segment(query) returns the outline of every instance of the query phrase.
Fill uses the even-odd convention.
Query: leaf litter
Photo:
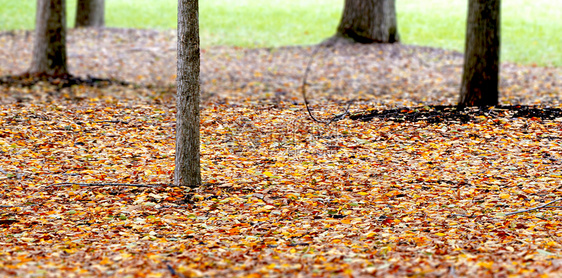
[[[47,81],[28,86],[1,86],[0,117],[0,273],[4,276],[30,277],[41,276],[197,277],[202,276],[274,277],[455,276],[554,276],[561,270],[561,212],[557,203],[515,214],[510,213],[537,207],[560,198],[562,185],[560,96],[560,68],[541,68],[502,63],[501,106],[457,111],[469,119],[427,120],[449,113],[456,102],[463,55],[439,49],[400,45],[345,46],[320,51],[312,66],[307,85],[315,117],[328,118],[341,112],[352,98],[351,117],[324,126],[308,119],[299,94],[303,71],[313,47],[287,47],[274,49],[212,48],[202,50],[201,168],[206,187],[198,189],[176,187],[86,186],[80,184],[172,184],[174,158],[175,100],[173,84],[175,76],[175,34],[169,31],[102,29],[98,30],[71,30],[68,41],[72,74],[126,81],[129,85],[90,86],[83,84],[63,88]],[[5,75],[22,73],[29,62],[31,36],[23,31],[0,35],[0,74]]]

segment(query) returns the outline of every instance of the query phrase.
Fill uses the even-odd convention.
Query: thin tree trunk
[[[201,185],[200,162],[200,135],[199,126],[200,118],[199,113],[200,91],[200,47],[198,13],[198,0],[178,0],[177,60],[177,106],[176,129],[176,152],[174,182],[178,185],[182,185],[197,186]]]
[[[77,4],[75,28],[84,27],[100,27],[104,26],[105,22],[104,12],[105,8],[105,0],[78,0]]]
[[[469,0],[469,4],[467,26],[463,74],[460,95],[459,106],[480,106],[497,105],[499,94],[498,90],[499,76],[500,40],[500,0]]]
[[[34,44],[32,61],[29,73],[35,75],[60,76],[68,76],[66,48],[66,16],[65,9],[66,5],[65,0],[37,0],[37,6],[35,40]]]
[[[340,37],[349,38],[356,42],[363,43],[393,43],[399,41],[396,16],[395,0],[346,0],[341,20],[337,30],[336,37]]]

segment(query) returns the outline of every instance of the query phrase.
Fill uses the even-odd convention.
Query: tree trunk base
[[[397,26],[395,0],[345,0],[344,8],[341,20],[336,32],[338,36],[347,37],[359,43],[367,44],[376,43],[394,43],[399,41],[399,36]]]
[[[347,45],[356,44],[381,44],[381,42],[374,41],[370,40],[357,40],[353,38],[340,35],[341,34],[337,34],[333,36],[328,38],[321,42],[321,45],[330,47],[335,46]],[[398,42],[391,42],[394,43],[400,43]]]
[[[351,38],[342,36],[337,34],[333,36],[326,39],[320,43],[320,45],[329,47],[345,45],[349,45],[358,43]]]

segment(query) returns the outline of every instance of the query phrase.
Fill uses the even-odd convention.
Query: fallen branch
[[[546,207],[551,204],[560,201],[562,201],[562,198],[558,198],[560,199],[557,199],[547,203],[540,206],[528,209],[513,212],[505,213],[506,217],[507,216],[516,214],[521,213],[527,212],[539,209]]]
[[[322,46],[322,44],[319,44],[314,50],[311,55],[306,67],[303,78],[302,89],[302,94],[307,111],[312,120],[316,121],[314,122],[329,124],[329,123],[322,120],[319,120],[314,117],[311,112],[306,94],[307,77],[309,72],[314,58]]]
[[[305,69],[302,86],[302,94],[305,105],[308,113],[311,119],[319,123],[323,123],[329,126],[333,122],[341,120],[345,118],[345,116],[349,115],[349,108],[354,100],[349,101],[344,113],[339,114],[334,116],[328,121],[316,119],[313,115],[310,108],[306,93],[307,78],[314,58],[321,48],[322,47],[331,47],[335,43],[327,41],[329,42],[322,43],[317,46],[312,53]]]
[[[128,121],[116,120],[103,120],[99,121],[94,121],[94,123],[121,123],[126,124],[130,123]]]
[[[118,186],[139,187],[150,187],[152,188],[165,186],[165,184],[136,184],[116,183],[56,183],[58,184],[54,184],[51,186],[58,187],[63,187],[76,186],[74,185],[81,186]]]
[[[25,207],[36,206],[39,204],[28,204],[24,205],[20,204],[15,204],[17,205],[0,205],[0,208],[8,208]]]
[[[165,184],[139,184],[117,183],[78,183],[64,182],[62,183],[57,183],[50,186],[57,187],[67,187],[76,185],[79,186],[93,187],[94,186],[115,186],[138,187],[158,188],[163,187],[186,187],[193,188],[201,186],[219,185],[221,183],[204,183],[200,185],[192,186],[194,185],[187,185]]]

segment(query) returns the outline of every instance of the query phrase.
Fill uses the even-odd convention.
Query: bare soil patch
[[[308,82],[310,98],[318,109],[328,101],[345,101],[356,98],[356,104],[382,108],[400,106],[453,105],[457,102],[463,59],[462,53],[434,48],[396,44],[352,45],[341,44],[333,48],[323,49],[315,56]],[[109,29],[74,29],[69,31],[68,44],[70,72],[74,75],[85,78],[92,77],[123,81],[139,85],[162,88],[172,88],[175,81],[176,59],[176,31],[163,31],[107,28]],[[291,46],[272,49],[249,49],[233,47],[214,47],[202,50],[202,78],[204,99],[214,96],[222,98],[249,98],[262,103],[275,104],[282,100],[301,104],[300,88],[305,67],[315,46]],[[503,63],[501,69],[501,105],[536,105],[559,106],[561,97],[562,69],[536,67]],[[29,31],[0,32],[0,75],[14,75],[25,71],[30,62],[33,36]]]

